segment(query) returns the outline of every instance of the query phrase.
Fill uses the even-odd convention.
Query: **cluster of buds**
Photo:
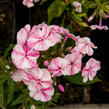
[[[57,82],[52,78],[57,77],[64,75],[72,76],[80,72],[82,72],[83,82],[87,82],[89,77],[89,80],[93,80],[96,75],[97,71],[100,70],[100,62],[92,58],[89,59],[84,68],[80,67],[82,66],[82,58],[86,55],[92,56],[93,54],[93,48],[97,48],[90,40],[88,37],[82,37],[84,38],[77,37],[72,34],[66,29],[62,27],[54,25],[49,26],[43,23],[37,26],[36,25],[31,28],[30,25],[27,25],[23,28],[17,33],[17,43],[14,48],[11,55],[13,64],[16,66],[16,69],[11,77],[14,81],[20,82],[21,81],[26,85],[27,85],[30,92],[30,96],[36,100],[39,100],[43,102],[46,102],[51,100],[55,90],[53,86]],[[63,37],[62,38],[63,34],[65,37],[63,44],[68,38],[72,38],[75,42],[75,46],[72,49],[69,54],[68,54],[63,57],[57,57],[53,58],[49,63],[47,59],[44,63],[45,67],[43,68],[39,68],[39,64],[37,60],[38,60],[40,56],[40,52],[46,51],[51,47],[55,46],[58,43],[62,41]],[[63,92],[64,92],[64,88],[62,85],[58,85],[58,88]]]

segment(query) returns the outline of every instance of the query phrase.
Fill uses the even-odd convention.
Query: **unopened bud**
[[[91,15],[88,19],[88,22],[90,22],[94,19],[93,18]]]

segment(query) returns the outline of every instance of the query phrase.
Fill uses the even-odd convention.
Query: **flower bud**
[[[64,87],[60,84],[59,83],[58,87],[61,92],[64,92]]]
[[[44,63],[45,66],[48,66],[49,63],[48,60],[45,60]]]

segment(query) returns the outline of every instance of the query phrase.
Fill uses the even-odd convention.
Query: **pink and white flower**
[[[28,84],[28,87],[30,91],[30,96],[36,100],[41,100],[39,101],[45,102],[51,100],[52,95],[53,97],[54,92],[54,88],[52,86],[52,82],[53,82],[51,78],[50,72],[46,69],[41,69],[37,67],[37,68],[26,69],[20,70],[16,70],[13,75],[12,78],[14,81],[23,81],[27,86]]]
[[[29,8],[34,6],[33,0],[23,0],[23,5],[27,6]]]
[[[73,52],[80,54],[80,52],[77,47],[74,47],[71,51],[71,53],[75,53]]]
[[[54,90],[53,86],[51,86],[47,88],[43,88],[43,87],[39,89],[41,90],[37,91],[37,87],[33,87],[31,86],[32,91],[31,89],[30,92],[30,96],[36,100],[39,100],[43,102],[46,102],[51,100],[53,95],[54,95]]]
[[[66,34],[64,40],[64,44],[66,42],[68,38],[70,38],[75,41],[76,41],[78,37],[76,37],[72,34],[68,33],[70,34]]]
[[[26,45],[27,40],[29,36],[30,28],[31,28],[29,24],[28,24],[23,28],[21,28],[17,34],[17,44],[19,44],[23,46],[25,43]]]
[[[100,25],[102,26],[98,25],[92,25],[89,27],[93,30],[97,29],[101,30],[105,29],[103,30],[108,30],[108,27],[106,26]]]
[[[89,56],[93,55],[93,49],[91,48],[96,48],[94,49],[98,48],[92,43],[88,37],[83,37],[85,38],[78,38],[78,40],[76,42],[76,47],[79,51],[81,53],[85,55],[86,54],[90,55]]]
[[[68,74],[69,72],[68,68],[69,64],[69,63],[66,59],[59,57],[52,59],[49,66],[48,65],[48,70],[52,73],[52,77],[54,77]]]
[[[65,56],[65,58],[68,62],[69,60],[69,64],[70,63],[68,67],[70,71],[69,72],[67,75],[73,75],[79,73],[79,72],[81,69],[81,65],[82,61],[81,63],[82,59],[82,55],[79,53],[75,51],[73,51],[72,54],[69,54]]]
[[[108,27],[107,26],[103,26],[102,23],[102,18],[100,16],[99,21],[99,25],[92,25],[89,27],[93,30],[97,29],[101,30],[105,29],[103,30],[108,30]]]
[[[57,36],[61,34],[61,35],[65,35],[64,42],[65,43],[69,37],[70,38],[73,39],[75,42],[76,38],[73,34],[71,34],[70,35],[69,30],[65,29],[62,27],[57,26],[55,25],[51,25],[53,26],[49,26],[50,28],[50,32],[51,30],[53,34],[54,33],[55,36]]]
[[[36,30],[43,28],[44,24],[45,26],[44,22],[38,25],[34,25],[29,33],[29,35],[34,34],[36,32],[38,31]]]
[[[62,27],[56,25],[52,25],[50,26],[49,27],[51,32],[60,34],[64,35],[70,32],[68,31],[70,30],[65,29]]]
[[[61,37],[58,33],[57,35],[51,31],[50,30],[49,28],[45,23],[42,28],[38,29],[34,32],[32,32],[32,35],[31,33],[27,42],[28,46],[40,51],[44,51],[48,49],[49,47],[53,46],[57,43],[61,41]]]
[[[98,70],[100,70],[100,62],[94,59],[95,58],[90,58],[86,64],[87,65],[83,68],[82,72],[83,82],[87,82],[88,81],[88,77],[90,81],[92,81],[96,75]]]
[[[37,66],[36,61],[37,63],[37,59],[39,56],[39,51],[32,49],[27,46],[24,45],[23,48],[21,45],[17,44],[14,48],[11,55],[13,64],[19,69],[22,69],[36,67]]]
[[[81,3],[76,1],[75,2],[74,0],[73,5],[76,9],[76,12],[82,12]]]
[[[36,85],[34,86],[38,85],[40,89],[40,87],[42,87],[46,88],[50,86],[51,86],[51,85],[53,81],[52,81],[50,72],[46,69],[41,69],[37,67],[33,68],[27,69],[21,69],[15,70],[15,71],[11,78],[15,81],[19,81],[17,82],[22,81],[27,85],[32,86]]]
[[[53,81],[52,81],[50,73],[47,69],[37,69],[39,70],[32,69],[31,72],[31,74],[34,74],[28,77],[30,77],[30,81],[26,80],[28,81],[24,81],[27,85],[28,83],[28,87],[30,91],[30,96],[36,100],[39,100],[43,102],[50,101],[51,100],[54,93],[54,89],[52,85],[51,85]]]
[[[22,28],[18,31],[17,36],[17,44],[23,45],[22,46],[27,44],[27,39],[28,41],[29,35],[30,37],[32,33],[33,34],[35,32],[37,32],[37,30],[42,28],[44,25],[44,23],[40,24],[38,26],[34,25],[31,30],[31,26],[28,24],[23,27],[25,28]]]
[[[34,5],[33,1],[36,2],[40,1],[38,0],[23,0],[23,5],[27,6],[29,8],[34,6]]]
[[[22,69],[18,69],[17,71],[16,69],[11,77],[14,81],[19,82],[23,81],[25,77],[26,79],[27,77],[27,76]]]

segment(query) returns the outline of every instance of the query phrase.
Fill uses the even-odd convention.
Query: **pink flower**
[[[20,69],[29,68],[35,67],[37,66],[36,62],[38,61],[36,61],[39,56],[39,52],[33,49],[32,49],[25,45],[22,47],[21,45],[17,44],[14,48],[11,55],[13,64],[18,68]]]
[[[92,25],[89,27],[93,30],[97,29],[101,30],[105,29],[103,30],[108,30],[108,27],[107,26],[103,26],[102,24],[102,26],[98,25]]]
[[[32,34],[35,32],[37,32],[37,30],[43,27],[44,23],[41,24],[37,25],[39,26],[34,25],[32,28],[32,30],[29,24],[25,25],[25,27],[20,29],[18,33],[17,34],[17,44],[23,45],[22,46],[26,44],[28,39],[31,33]],[[31,30],[30,31],[30,29],[31,29]]]
[[[17,34],[17,44],[19,44],[23,46],[25,43],[26,45],[26,42],[29,36],[30,26],[31,25],[26,25],[24,28],[20,29],[20,30]]]
[[[57,43],[61,41],[60,38],[61,40],[61,36],[57,34],[57,36],[54,32],[50,31],[49,27],[45,24],[44,24],[42,28],[38,29],[34,32],[32,32],[32,35],[31,33],[27,42],[29,47],[35,48],[36,50],[43,51],[47,50],[49,47],[53,46]]]
[[[44,63],[45,66],[48,66],[49,64],[48,60],[45,60]]]
[[[39,0],[23,0],[23,4],[29,8],[34,6],[34,5],[33,1],[36,2],[40,1]]]
[[[97,48],[90,40],[88,37],[83,37],[85,38],[78,38],[78,40],[76,42],[76,47],[80,53],[85,54],[83,55],[88,54],[89,56],[93,55],[93,49],[91,48]]]
[[[74,40],[76,40],[76,37],[72,34],[69,33],[69,30],[65,29],[62,27],[57,26],[55,25],[51,25],[53,26],[49,26],[50,28],[50,32],[51,30],[53,34],[54,33],[55,36],[57,36],[61,34],[61,35],[65,35],[64,42],[65,43],[66,42],[68,38],[70,38]]]
[[[98,70],[100,70],[100,62],[94,59],[95,58],[90,58],[86,64],[87,65],[83,68],[82,72],[83,82],[87,82],[88,81],[88,77],[90,81],[92,81],[96,75]]]
[[[51,78],[50,72],[46,69],[41,69],[37,67],[33,68],[25,69],[19,69],[15,71],[11,78],[15,81],[19,81],[17,82],[22,81],[27,85],[32,86],[36,85],[34,86],[39,85],[37,86],[42,87],[46,88],[50,86],[51,86],[52,82],[53,82]]]
[[[109,15],[106,15],[106,18],[109,18]]]
[[[54,93],[54,89],[51,85],[53,81],[51,80],[51,76],[49,71],[46,69],[37,69],[39,70],[32,69],[30,73],[30,74],[34,74],[28,77],[31,78],[29,80],[31,81],[26,80],[28,81],[24,81],[27,85],[28,83],[28,87],[30,91],[30,96],[36,100],[39,100],[43,102],[50,101],[51,100]]]
[[[25,78],[27,78],[27,76],[22,69],[18,69],[20,70],[15,70],[12,76],[11,77],[14,81],[19,82],[20,82]]]
[[[56,33],[64,35],[67,33],[69,33],[69,30],[65,29],[62,27],[56,25],[52,25],[48,27],[50,28],[50,32],[51,31],[54,33]]]
[[[102,23],[102,18],[100,16],[99,21],[99,25],[92,25],[89,27],[93,30],[97,29],[101,30],[105,29],[103,30],[108,30],[108,27],[107,26],[103,26]]]
[[[76,12],[82,12],[81,3],[76,1],[75,2],[74,0],[73,5],[76,9]]]
[[[52,77],[54,77],[68,74],[69,72],[68,68],[69,64],[69,63],[66,59],[59,57],[52,59],[52,62],[51,60],[49,67],[48,65],[48,70],[52,73]]]
[[[72,51],[72,54],[69,54],[65,56],[65,58],[68,62],[69,60],[69,64],[70,63],[68,67],[70,71],[69,72],[67,75],[73,75],[79,73],[80,69],[81,71],[81,67],[82,55],[81,54],[75,51]]]
[[[58,87],[62,93],[63,91],[64,93],[64,87],[60,84],[59,83]]]
[[[33,68],[30,69],[16,70],[13,75],[12,78],[14,81],[23,81],[28,87],[30,91],[30,96],[36,100],[41,100],[39,101],[45,102],[51,100],[51,95],[52,97],[54,93],[54,89],[51,84],[52,84],[53,81],[52,81],[50,73],[47,69]]]
[[[53,95],[54,95],[54,90],[53,86],[51,86],[47,88],[43,88],[43,87],[38,91],[37,92],[37,87],[32,87],[32,85],[30,89],[32,89],[30,92],[30,96],[36,100],[39,100],[43,102],[46,102],[51,100]]]
[[[34,25],[29,33],[30,37],[32,33],[33,35],[36,31],[37,32],[38,29],[40,29],[45,25],[44,22],[38,25]]]
[[[68,35],[67,33],[64,39],[64,44],[66,42],[68,38],[70,38],[74,40],[75,42],[77,38],[72,34],[69,33]]]
[[[80,54],[80,52],[77,47],[74,47],[71,51],[71,53],[75,53],[73,52]]]
[[[29,8],[34,6],[33,0],[23,0],[23,5],[27,6]]]

